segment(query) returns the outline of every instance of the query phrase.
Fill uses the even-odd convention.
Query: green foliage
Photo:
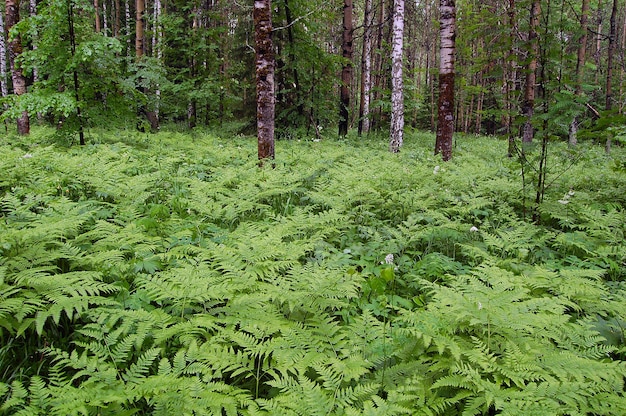
[[[430,153],[431,135],[409,134],[401,154],[389,154],[386,141],[315,142],[307,139],[278,142],[275,169],[258,169],[255,141],[237,136],[224,140],[204,133],[194,138],[176,133],[159,133],[146,140],[137,133],[119,131],[113,141],[107,132],[93,131],[92,145],[71,149],[44,144],[50,130],[35,129],[32,137],[1,143],[0,227],[0,414],[57,415],[191,414],[206,415],[529,415],[618,414],[626,406],[624,394],[626,305],[623,191],[626,182],[623,172],[610,170],[615,162],[591,146],[574,163],[565,147],[554,146],[552,166],[569,168],[565,174],[550,173],[539,226],[522,219],[519,166],[505,157],[506,143],[486,138],[458,139],[456,160],[444,166]]]

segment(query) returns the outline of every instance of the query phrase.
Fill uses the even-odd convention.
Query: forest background
[[[276,65],[276,135],[280,152],[271,165],[260,166],[254,136],[257,115],[255,30],[252,5],[237,2],[83,1],[7,2],[0,64],[6,133],[0,147],[0,414],[15,415],[521,415],[616,415],[626,409],[626,284],[626,159],[623,148],[625,10],[621,1],[412,2],[398,15],[398,2],[328,2],[285,0],[272,3],[272,50]],[[433,154],[434,133],[438,122],[439,57],[442,21],[456,17],[455,52],[454,160]],[[406,140],[401,151],[394,154],[394,93],[400,61]],[[395,16],[406,22],[400,38]],[[372,70],[369,84],[362,79],[367,67]],[[364,97],[372,98],[366,117]]]
[[[255,36],[251,5],[234,1],[80,1],[40,2],[6,1],[5,37],[0,41],[0,81],[5,104],[4,119],[23,119],[25,115],[57,126],[68,137],[94,125],[133,127],[140,116],[140,127],[156,130],[160,124],[175,123],[180,126],[215,125],[231,119],[246,120],[253,133],[256,113]],[[626,10],[619,0],[577,1],[459,1],[456,5],[456,49],[454,127],[456,132],[518,136],[529,121],[533,132],[546,130],[546,135],[565,138],[580,130],[582,138],[605,141],[623,134],[622,111],[626,100],[625,75]],[[338,125],[344,135],[347,127],[363,130],[388,130],[391,119],[392,65],[394,2],[328,2],[287,0],[272,2],[272,39],[275,52],[276,138],[296,137],[296,131],[333,137]],[[432,130],[436,129],[439,61],[439,3],[430,1],[407,2],[403,12],[402,45],[404,111],[407,126]]]

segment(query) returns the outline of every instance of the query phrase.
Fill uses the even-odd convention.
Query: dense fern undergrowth
[[[540,206],[534,206],[533,171],[526,168],[523,184],[519,160],[506,158],[506,142],[491,138],[457,137],[454,161],[444,164],[431,154],[433,136],[411,132],[400,155],[390,154],[383,139],[278,141],[276,167],[257,168],[255,139],[169,132],[148,136],[131,133],[92,133],[91,144],[83,147],[53,145],[50,130],[36,129],[30,138],[7,137],[0,146],[0,415],[619,415],[626,409],[625,389],[626,265],[626,173],[616,168],[626,155],[620,148],[608,158],[601,148],[581,145],[573,151],[558,143],[550,144],[546,193]]]

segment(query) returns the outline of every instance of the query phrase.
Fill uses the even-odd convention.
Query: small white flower
[[[482,303],[480,302],[478,302],[478,308],[480,311],[483,307]]]
[[[574,190],[570,190],[567,194],[569,197],[570,195],[570,197],[575,195],[575,191]]]
[[[393,264],[394,260],[394,255],[390,253],[385,258],[385,263],[388,264]]]
[[[472,226],[469,231],[472,232],[477,232],[479,231],[477,227],[476,226]]]
[[[31,158],[34,156],[30,153],[27,153],[23,155],[22,158],[27,159]]]
[[[565,205],[569,203],[570,202],[566,199],[560,199],[562,200],[558,200],[559,203]]]
[[[439,173],[440,169],[440,166],[438,165],[436,166],[435,167],[433,171],[433,175],[434,173],[435,175]]]
[[[317,142],[315,143],[322,141],[319,139],[313,139],[313,142]]]

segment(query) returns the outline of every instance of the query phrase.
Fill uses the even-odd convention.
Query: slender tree
[[[534,109],[536,90],[536,75],[539,52],[539,47],[538,30],[541,13],[541,0],[533,0],[531,5],[530,20],[528,39],[529,49],[528,51],[529,55],[528,60],[524,98],[522,108],[522,116],[525,118],[522,141],[526,143],[532,142],[534,135],[534,129],[532,121],[534,113]]]
[[[436,135],[435,154],[441,153],[444,161],[448,161],[451,157],[452,153],[452,141],[454,130],[454,94],[455,74],[454,70],[455,54],[456,20],[456,6],[454,0],[440,0],[440,57],[439,80],[438,117]]]
[[[13,87],[14,94],[18,96],[25,94],[27,90],[26,78],[21,67],[17,61],[17,57],[22,53],[22,45],[19,33],[10,34],[11,30],[20,20],[19,10],[20,0],[6,0],[5,4],[6,10],[6,29],[9,41],[9,60],[12,77]],[[17,126],[18,134],[23,135],[28,135],[30,131],[30,125],[28,111],[23,111],[17,120]]]
[[[365,0],[364,19],[363,48],[361,62],[361,80],[360,99],[359,112],[358,135],[369,133],[370,127],[370,110],[371,90],[372,56],[372,27],[373,25],[372,0]]]
[[[145,8],[145,0],[136,0],[135,5],[136,5],[135,14],[135,52],[137,60],[140,60],[143,56],[145,52],[145,38],[144,40],[145,32],[144,18]]]
[[[98,0],[94,0],[95,20],[95,30],[97,33],[101,32],[101,26],[99,6],[99,2]]]
[[[274,139],[275,114],[274,75],[275,67],[272,36],[271,0],[254,0],[253,16],[255,31],[256,74],[257,104],[257,122],[258,156],[261,166],[264,160],[275,158]]]
[[[575,96],[581,98],[583,91],[583,83],[584,69],[586,57],[586,49],[588,34],[588,30],[589,0],[582,0],[582,5],[580,21],[580,28],[581,34],[579,38],[575,79]],[[577,145],[578,118],[576,115],[570,124],[569,135],[569,145]]]
[[[605,94],[606,94],[605,106],[606,110],[611,110],[613,102],[613,84],[614,56],[616,51],[617,39],[617,26],[618,0],[613,0],[612,10],[609,22],[609,34],[608,41],[609,39],[607,65]]]
[[[7,72],[7,63],[6,59],[7,53],[6,39],[5,32],[4,17],[2,13],[0,13],[0,91],[2,97],[8,97]]]
[[[394,153],[398,152],[403,143],[404,115],[403,90],[403,46],[404,24],[404,0],[394,0],[392,44],[392,67],[391,76],[392,88],[391,103],[392,107],[391,114],[390,139],[390,151]]]
[[[353,11],[353,7],[352,0],[344,0],[343,13],[342,55],[344,59],[341,75],[340,98],[339,133],[340,136],[346,136],[348,131],[349,119],[350,93],[350,87],[352,82],[353,70],[352,66],[353,44],[353,21],[352,17]]]
[[[76,114],[78,122],[79,141],[80,145],[85,145],[83,122],[80,103],[80,86],[77,68],[74,67],[72,72],[74,91],[74,97],[76,101]],[[69,0],[67,3],[67,16],[68,30],[70,42],[70,49],[72,58],[76,57],[76,39],[74,19],[74,8],[73,1]]]

